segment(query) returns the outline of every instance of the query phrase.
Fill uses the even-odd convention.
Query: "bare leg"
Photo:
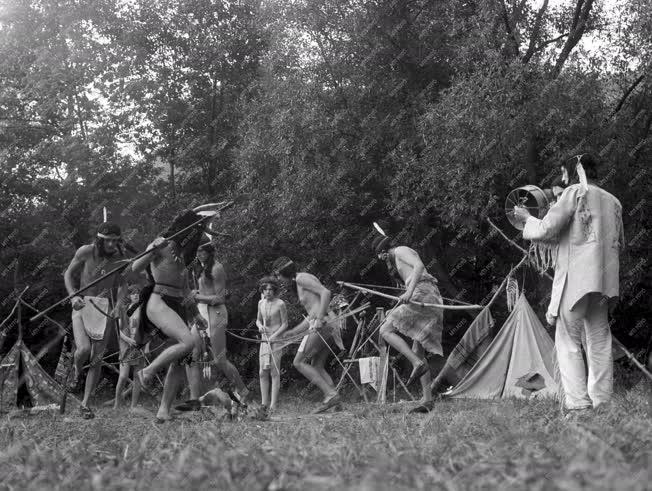
[[[122,404],[122,392],[129,378],[130,365],[123,363],[121,363],[119,377],[116,386],[115,390],[115,394],[114,409],[118,409]]]
[[[166,420],[170,419],[170,408],[176,396],[178,389],[183,378],[183,368],[176,363],[174,363],[169,366],[164,385],[164,388],[158,412],[156,417],[159,419]]]
[[[423,360],[413,352],[408,345],[396,332],[395,328],[392,323],[385,321],[380,328],[380,332],[384,340],[391,346],[407,358],[413,367],[417,367]]]
[[[88,371],[84,391],[84,395],[81,406],[88,407],[88,403],[95,390],[101,374],[102,362],[106,346],[106,342],[108,338],[109,328],[107,327],[104,338],[103,340],[94,342],[91,349],[90,367]]]
[[[270,409],[276,409],[280,390],[280,368],[281,364],[282,352],[272,350],[272,365],[270,369],[271,383],[271,398]]]
[[[420,382],[422,387],[422,397],[420,401],[422,403],[426,402],[432,399],[432,393],[431,388],[432,378],[430,372],[428,372],[420,378]],[[414,340],[413,345],[413,350],[418,357],[425,360],[425,350],[421,344]]]
[[[91,347],[90,340],[84,328],[83,320],[80,315],[76,315],[72,318],[73,336],[75,344],[74,359],[74,378],[75,382],[78,380],[83,370],[83,366],[87,363],[91,353]]]
[[[280,373],[276,367],[272,367],[270,371],[271,379],[271,398],[270,409],[274,410],[277,406],[278,402],[278,398],[280,390]]]
[[[316,355],[322,351],[327,349],[323,342],[317,333],[310,333],[303,352],[297,352],[293,363],[299,372],[322,391],[327,398],[337,393],[332,382],[323,377],[321,371],[317,369],[307,361],[308,357],[313,353]]]
[[[153,377],[156,372],[168,366],[172,363],[191,353],[195,345],[193,336],[185,323],[178,315],[175,311],[168,307],[158,294],[152,294],[147,304],[147,315],[152,322],[167,336],[177,342],[163,351],[146,367],[141,372],[145,381]]]
[[[267,406],[269,405],[270,399],[269,395],[270,389],[270,369],[265,369],[261,368],[259,371],[260,386],[261,392],[261,404]]]
[[[199,364],[195,362],[185,368],[186,374],[188,380],[190,395],[190,400],[196,400],[199,398],[201,390],[200,388],[201,384],[201,372]]]
[[[186,373],[188,380],[191,400],[198,400],[201,393],[201,370],[198,362],[201,358],[202,346],[202,342],[196,327],[191,327],[191,334],[194,341],[194,347],[192,353],[192,357],[193,361],[191,365],[186,367]]]
[[[140,385],[135,378],[132,382],[131,403],[131,407],[132,409],[136,407],[137,407],[138,402],[140,394]],[[134,372],[136,371],[144,365],[140,364],[134,367]]]
[[[331,354],[330,350],[326,347],[323,351],[317,354],[313,357],[312,364],[319,372],[324,380],[330,384],[334,386],[333,380],[326,370],[325,367],[326,362]]]
[[[236,367],[228,360],[226,349],[226,333],[227,322],[224,313],[217,314],[209,307],[209,316],[210,320],[209,333],[211,344],[211,348],[215,361],[217,367],[236,388],[244,401],[249,392],[240,375]]]

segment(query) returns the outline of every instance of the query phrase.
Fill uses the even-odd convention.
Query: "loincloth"
[[[443,324],[443,309],[415,305],[410,303],[401,305],[391,311],[385,320],[402,334],[418,342],[428,351],[434,354],[443,354],[441,343]],[[433,304],[442,304],[442,299],[439,291],[434,281],[427,279],[422,279],[416,286],[412,297],[414,301]]]
[[[130,345],[125,348],[121,350],[119,361],[121,365],[138,366],[145,362],[142,351],[136,347]]]
[[[91,340],[98,341],[103,341],[108,321],[107,313],[110,307],[109,299],[104,297],[84,296],[83,299],[85,303],[83,308],[79,310],[73,310],[72,315],[72,319],[79,318],[87,335]]]
[[[209,334],[212,334],[215,330],[226,329],[228,322],[228,312],[224,304],[218,305],[210,305],[199,303],[197,305],[200,315],[207,321],[209,328]]]
[[[341,333],[341,324],[333,312],[328,312],[326,319],[326,322],[322,328],[318,329],[318,332],[323,340],[330,345],[332,340],[340,350],[344,349]],[[305,347],[308,339],[310,335],[315,334],[310,330],[303,338],[298,350],[299,353],[304,353]],[[313,353],[307,355],[313,355]]]
[[[274,361],[272,361],[272,355],[274,359],[277,369],[280,369],[280,363],[281,359],[284,354],[284,348],[279,346],[278,344],[273,343],[270,349],[270,343],[264,342],[260,344],[259,357],[259,365],[260,369],[271,369],[274,365]]]

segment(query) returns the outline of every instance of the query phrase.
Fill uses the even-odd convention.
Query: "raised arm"
[[[559,199],[549,210],[543,219],[539,219],[532,216],[527,218],[523,232],[523,238],[529,240],[549,240],[555,238],[558,234],[568,223],[575,213],[580,195],[580,185],[574,185],[565,189]]]
[[[160,256],[157,250],[145,255],[132,263],[132,270],[135,272],[140,272],[144,270],[153,260]],[[149,244],[146,250],[149,251],[155,248],[157,248],[168,240],[162,237],[157,237],[153,242]]]

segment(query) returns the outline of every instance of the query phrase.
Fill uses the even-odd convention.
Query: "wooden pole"
[[[166,245],[168,241],[182,234],[196,226],[205,220],[213,217],[211,216],[204,216],[192,224],[177,232],[156,247],[150,249],[142,252],[137,255],[124,264],[117,267],[105,274],[92,281],[85,286],[72,293],[34,316],[30,320],[31,322],[36,321],[58,306],[96,285],[108,277],[120,272],[127,268],[132,262],[145,256]]]
[[[529,252],[525,249],[513,241],[513,240],[506,236],[504,232],[498,227],[487,217],[487,221],[490,225],[493,228],[509,243],[516,248],[525,254],[528,260],[528,262],[532,262]],[[544,272],[543,275],[544,276],[551,280],[554,279],[546,272]]]
[[[619,348],[623,350],[628,358],[644,373],[646,377],[652,381],[652,373],[649,372],[635,357],[623,344],[612,335],[614,340],[619,347]]]
[[[481,310],[485,307],[478,305],[457,305],[431,304],[410,300],[411,304],[423,307],[438,308],[449,310]],[[341,286],[344,286],[371,294],[396,301],[398,301],[399,297],[387,294],[355,285],[347,282],[340,281],[336,282]]]
[[[379,403],[386,403],[386,397],[387,383],[389,359],[389,348],[379,331],[378,336],[379,358],[380,356],[379,366],[380,380],[378,388],[377,401]],[[385,313],[383,308],[378,308],[376,309],[378,320],[380,326],[385,320]]]

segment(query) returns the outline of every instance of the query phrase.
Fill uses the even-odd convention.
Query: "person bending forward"
[[[424,390],[423,401],[429,401],[431,397],[429,365],[424,358],[425,351],[438,355],[443,355],[441,343],[443,324],[443,310],[439,308],[425,307],[409,303],[413,301],[435,304],[441,304],[442,300],[435,278],[429,274],[417,252],[406,246],[389,247],[390,240],[386,237],[379,237],[374,241],[373,248],[379,259],[385,261],[390,272],[397,275],[404,284],[407,291],[400,296],[399,305],[390,311],[380,328],[380,332],[385,341],[407,358],[413,366],[408,385],[420,378]],[[399,333],[411,338],[414,342],[414,350],[410,349]]]
[[[156,249],[153,252],[135,261],[132,266],[134,271],[138,272],[148,268],[153,282],[141,295],[141,336],[147,336],[158,330],[174,343],[161,352],[148,366],[137,372],[138,383],[147,391],[157,371],[164,368],[168,369],[160,405],[157,415],[157,422],[163,422],[171,419],[170,408],[185,373],[181,364],[184,358],[187,364],[196,364],[200,355],[201,341],[195,325],[206,328],[206,322],[199,313],[195,304],[184,300],[189,293],[187,271],[187,266],[194,260],[201,237],[204,231],[204,221],[183,234],[170,240],[166,238],[198,221],[201,217],[191,210],[186,210],[177,216],[169,228],[148,246],[148,250]],[[186,322],[187,308],[191,310],[196,322],[191,329]],[[197,399],[199,387],[191,385],[191,398]]]
[[[332,407],[340,407],[341,401],[332,379],[325,369],[325,363],[331,353],[332,345],[343,348],[338,322],[335,318],[335,314],[328,309],[331,298],[331,293],[314,275],[304,272],[298,272],[295,263],[286,258],[278,258],[274,264],[274,274],[283,280],[291,282],[296,288],[298,298],[308,315],[301,323],[291,330],[286,331],[286,338],[307,331],[298,350],[293,363],[297,370],[322,391],[325,397],[322,404],[315,412],[323,412]]]

